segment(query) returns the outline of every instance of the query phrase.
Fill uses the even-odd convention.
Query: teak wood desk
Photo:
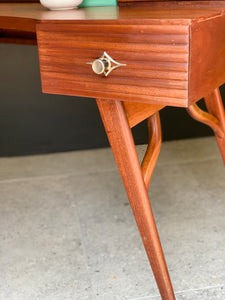
[[[162,299],[167,300],[175,298],[157,231],[148,196],[148,189],[152,173],[160,150],[161,134],[159,111],[166,105],[184,107],[195,119],[208,125],[213,129],[224,161],[225,163],[225,121],[224,110],[218,87],[225,82],[225,1],[187,2],[147,3],[133,7],[107,7],[91,8],[68,11],[47,11],[38,4],[0,4],[0,41],[5,42],[33,44],[37,41],[40,61],[40,68],[43,92],[54,94],[94,97],[96,101],[135,217]],[[141,164],[139,162],[130,128],[144,120],[148,118],[149,142],[145,156]],[[196,101],[204,97],[208,112],[203,111],[197,106]]]

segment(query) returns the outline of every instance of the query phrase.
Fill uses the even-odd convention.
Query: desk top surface
[[[184,23],[191,20],[211,18],[225,13],[225,1],[182,1],[180,2],[156,3],[150,3],[148,7],[119,7],[115,6],[101,7],[91,7],[65,11],[49,11],[37,3],[24,3],[0,4],[0,20],[5,20],[10,18],[21,19],[26,19],[38,22],[55,21],[73,21],[71,22],[95,20],[93,21],[102,20],[127,20],[127,21],[136,19],[155,20],[153,19],[162,20],[169,20],[173,23],[180,22]]]

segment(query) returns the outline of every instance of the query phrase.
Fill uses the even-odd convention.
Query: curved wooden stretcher
[[[148,188],[161,146],[161,132],[159,112],[165,105],[185,107],[193,118],[211,127],[215,134],[224,161],[225,163],[225,118],[223,105],[218,87],[225,82],[225,1],[185,1],[186,3],[171,2],[165,3],[162,10],[162,3],[147,3],[134,7],[126,7],[90,8],[67,12],[48,12],[38,4],[0,4],[0,42],[38,44],[43,92],[48,93],[92,97],[96,98],[97,103],[133,212],[144,245],[161,295],[163,300],[171,300],[175,298],[157,230],[148,195]],[[131,128],[148,118],[149,142],[146,153],[140,165],[132,135]],[[97,60],[96,67],[108,67],[108,61],[100,61],[105,50],[108,55],[122,64],[107,76],[94,74],[90,62]],[[202,111],[195,102],[204,97],[208,112]]]

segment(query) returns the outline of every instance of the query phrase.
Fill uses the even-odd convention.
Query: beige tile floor
[[[9,158],[0,158],[0,300],[107,300],[155,300],[160,299],[121,181],[110,149],[95,150],[46,155]],[[216,299],[225,300],[225,171],[214,137],[163,143],[161,153],[153,176],[149,193],[177,299],[196,300]],[[145,147],[139,145],[138,152],[142,156]]]

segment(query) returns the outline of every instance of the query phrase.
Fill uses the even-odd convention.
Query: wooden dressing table
[[[36,3],[10,4],[0,3],[0,41],[10,43],[38,44],[42,87],[44,93],[92,97],[96,98],[97,103],[118,167],[152,268],[162,299],[167,300],[175,298],[157,231],[148,195],[148,189],[151,177],[161,147],[161,133],[159,112],[165,105],[185,107],[193,118],[210,126],[214,132],[225,163],[225,118],[223,105],[218,87],[225,82],[225,1],[210,1],[158,2],[160,3],[122,0],[121,7],[100,7],[66,11],[48,11]],[[143,161],[139,162],[130,128],[148,118],[149,142]],[[196,101],[204,97],[208,112],[203,111],[197,106]]]

